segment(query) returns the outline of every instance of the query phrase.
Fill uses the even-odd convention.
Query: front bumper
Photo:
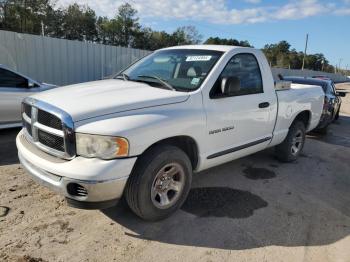
[[[135,162],[137,158],[111,160],[107,161],[103,160],[79,158],[79,157],[69,161],[58,159],[44,153],[28,142],[20,131],[16,141],[19,159],[26,172],[37,182],[66,197],[68,204],[77,208],[92,209],[103,209],[115,205],[122,196],[128,178]]]

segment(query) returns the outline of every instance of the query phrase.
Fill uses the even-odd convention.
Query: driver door
[[[243,156],[249,153],[255,152],[263,149],[267,146],[271,139],[275,121],[275,115],[270,112],[275,108],[276,101],[274,96],[264,90],[263,79],[259,63],[254,54],[246,53],[240,53],[232,57],[217,80],[210,92],[210,98],[204,102],[207,113],[207,136],[209,143],[209,150],[207,159],[235,159]],[[223,94],[221,85],[223,78],[234,77],[238,79],[240,88],[234,95],[227,95]]]

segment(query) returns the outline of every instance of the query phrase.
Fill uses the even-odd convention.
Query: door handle
[[[259,108],[266,108],[270,106],[270,103],[268,102],[263,102],[259,104]]]

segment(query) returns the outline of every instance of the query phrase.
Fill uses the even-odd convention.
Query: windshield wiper
[[[118,75],[117,74],[116,78],[120,78],[120,75],[122,77],[124,81],[129,81],[130,80],[129,76],[125,73],[122,73]]]
[[[171,85],[162,79],[156,76],[142,75],[138,75],[138,77],[143,78],[149,78],[158,80],[159,83],[163,85],[162,86],[166,88],[167,89],[175,91],[177,90]]]

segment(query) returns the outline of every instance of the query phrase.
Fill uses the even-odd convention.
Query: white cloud
[[[245,2],[253,4],[256,4],[261,3],[261,0],[245,0]]]
[[[334,12],[336,15],[350,15],[350,8],[345,8],[337,10]]]
[[[138,14],[141,18],[154,18],[191,20],[204,21],[217,24],[240,24],[259,23],[268,21],[300,19],[314,16],[326,13],[337,13],[337,8],[332,4],[324,4],[317,0],[289,0],[285,3],[277,6],[264,6],[258,5],[251,8],[239,9],[230,9],[227,5],[227,0],[179,0],[175,1],[169,0],[130,0],[129,3],[138,10]],[[96,11],[98,15],[105,15],[111,18],[116,14],[118,7],[127,1],[121,0],[64,0],[58,0],[58,5],[65,6],[74,2],[82,5],[86,4]],[[258,4],[261,0],[246,0],[244,1]],[[349,2],[350,0],[343,0]]]
[[[329,10],[328,6],[326,6],[320,3],[316,0],[301,0],[303,1],[292,2],[285,5],[280,8],[277,9],[275,13],[275,18],[280,20],[287,19],[300,19],[317,15],[329,11]]]

